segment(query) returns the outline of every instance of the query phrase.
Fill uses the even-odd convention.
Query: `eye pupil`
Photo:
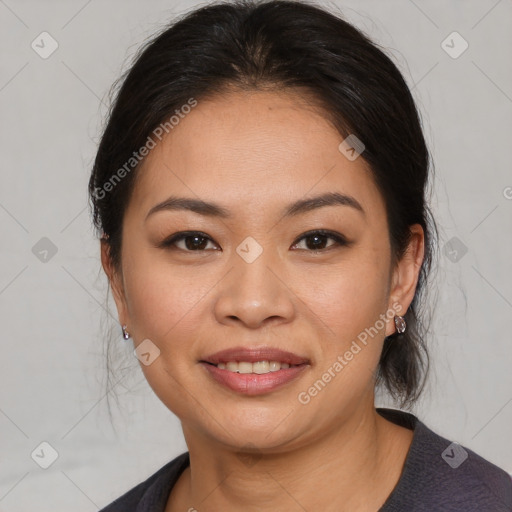
[[[205,237],[199,236],[195,235],[197,236],[189,236],[185,238],[185,244],[188,250],[200,250],[204,249],[204,248],[207,243],[207,241]],[[201,240],[204,242],[202,243],[196,244],[197,240]],[[189,243],[190,239],[195,241],[193,243]]]
[[[307,236],[307,240],[315,240],[317,241],[312,244],[307,243],[308,248],[312,248],[312,250],[318,250],[320,244],[320,246],[324,245],[326,236],[324,235],[320,235],[316,234],[318,235],[312,235],[308,237]],[[320,242],[318,242],[319,240],[320,238]]]

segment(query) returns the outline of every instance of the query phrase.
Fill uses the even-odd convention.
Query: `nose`
[[[215,316],[220,323],[227,324],[235,324],[240,323],[251,329],[256,329],[268,324],[288,323],[292,320],[295,313],[293,287],[289,276],[285,275],[281,265],[276,260],[266,257],[269,251],[265,250],[255,261],[248,262],[235,253],[233,257],[233,267],[219,284],[217,297],[215,303]]]

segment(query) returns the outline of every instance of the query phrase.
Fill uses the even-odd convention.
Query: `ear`
[[[397,315],[404,316],[408,309],[414,297],[424,256],[424,231],[420,224],[415,224],[410,226],[411,234],[409,244],[401,260],[396,264],[392,274],[388,310],[396,311]],[[392,334],[396,331],[394,321],[389,321],[386,327],[386,337]]]
[[[128,324],[129,322],[128,312],[126,304],[122,275],[114,268],[110,255],[110,244],[105,240],[101,238],[101,258],[102,266],[108,278],[116,305],[118,313],[118,317],[121,325]]]

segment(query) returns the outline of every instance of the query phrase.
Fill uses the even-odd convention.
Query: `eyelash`
[[[303,249],[311,253],[316,254],[324,252],[337,247],[349,246],[351,244],[341,235],[335,232],[320,229],[307,232],[302,235],[293,243],[293,246],[297,244],[304,239],[311,238],[317,235],[333,239],[336,243],[327,247],[327,248],[315,250]],[[160,244],[160,248],[173,248],[187,252],[203,252],[207,249],[199,250],[191,250],[178,248],[175,246],[176,242],[183,240],[190,237],[197,237],[206,239],[212,242],[214,241],[209,236],[202,232],[198,231],[183,231],[175,234]]]

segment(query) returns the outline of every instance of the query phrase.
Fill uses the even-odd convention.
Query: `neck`
[[[328,433],[316,432],[313,440],[289,450],[240,454],[224,445],[216,444],[184,425],[183,428],[190,456],[190,466],[182,476],[179,495],[174,498],[180,501],[180,510],[223,511],[240,510],[248,511],[301,510],[346,511],[367,509],[370,504],[375,511],[382,505],[398,480],[412,437],[412,432],[392,424],[380,416],[373,407],[357,411],[334,431]]]

